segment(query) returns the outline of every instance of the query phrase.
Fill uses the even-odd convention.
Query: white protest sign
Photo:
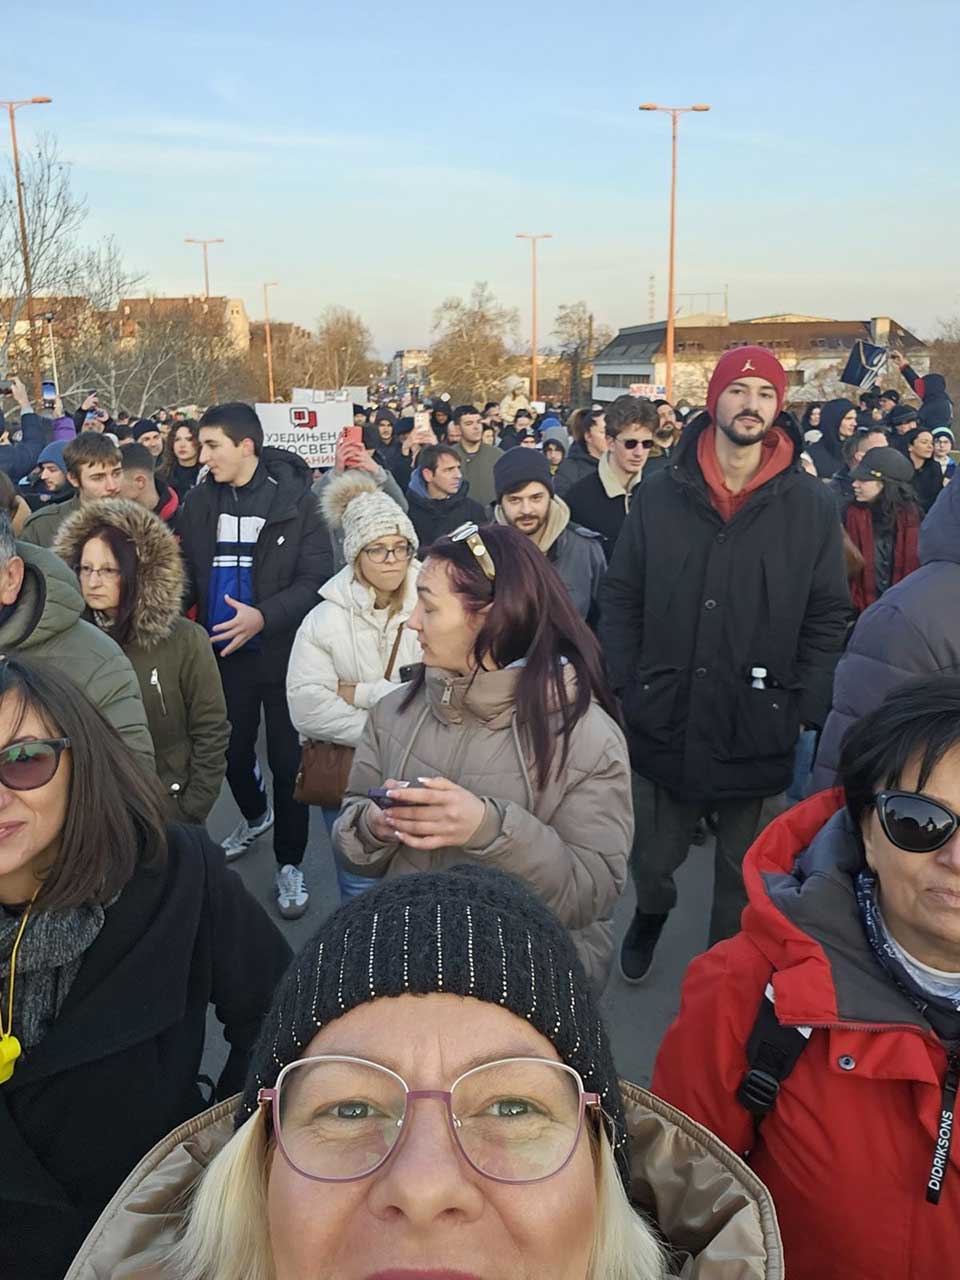
[[[652,399],[663,399],[666,395],[666,389],[665,385],[657,385],[649,383],[634,383],[629,385],[629,394],[634,396]]]
[[[296,405],[326,403],[331,401],[339,403],[354,403],[366,405],[368,397],[367,387],[347,387],[336,390],[326,390],[306,388],[293,388],[292,395],[292,402]]]
[[[335,459],[335,445],[341,430],[353,422],[351,402],[330,401],[323,403],[291,404],[257,404],[255,408],[264,430],[264,444],[298,453],[310,468],[333,467]]]

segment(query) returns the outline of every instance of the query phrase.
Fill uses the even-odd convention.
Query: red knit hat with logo
[[[778,412],[782,409],[786,387],[786,373],[780,362],[770,350],[759,346],[743,346],[727,351],[719,360],[711,376],[707,391],[706,406],[711,418],[715,418],[716,403],[723,391],[732,383],[742,378],[757,377],[765,379],[776,389],[778,401]]]

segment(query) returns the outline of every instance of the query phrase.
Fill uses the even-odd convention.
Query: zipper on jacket
[[[151,670],[150,679],[150,685],[156,689],[159,697],[162,713],[164,716],[168,715],[161,683],[159,677],[158,670],[156,667]]]
[[[452,703],[453,681],[448,678],[445,682],[444,690],[440,700],[441,705],[448,706]]]
[[[944,1081],[941,1102],[941,1112],[930,1172],[927,1184],[926,1201],[937,1206],[940,1201],[942,1186],[949,1167],[949,1158],[952,1141],[958,1089],[960,1082],[960,1052],[953,1050],[948,1056],[947,1069]]]

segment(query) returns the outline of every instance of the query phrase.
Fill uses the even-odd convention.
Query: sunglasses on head
[[[0,784],[9,789],[17,791],[27,791],[39,788],[50,782],[56,774],[62,752],[70,746],[70,738],[63,737],[54,739],[32,739],[11,744],[0,750]]]
[[[621,439],[619,442],[627,449],[632,451],[637,448],[648,450],[652,448],[654,442],[653,439]]]
[[[494,582],[496,575],[496,569],[495,564],[484,542],[477,525],[471,522],[467,522],[451,532],[448,536],[451,542],[458,543],[464,541],[476,558],[480,568],[489,581]]]
[[[899,791],[884,791],[875,796],[874,802],[882,830],[890,842],[903,851],[925,853],[934,851],[944,846],[960,827],[960,816],[942,804],[919,793]]]

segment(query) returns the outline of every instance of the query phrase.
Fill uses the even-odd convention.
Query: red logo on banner
[[[298,407],[292,407],[290,413],[291,421],[294,426],[300,428],[314,429],[317,425],[317,416],[314,410]]]

